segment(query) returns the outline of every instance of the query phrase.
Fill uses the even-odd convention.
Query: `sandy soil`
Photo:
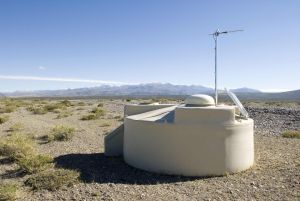
[[[38,136],[46,135],[54,125],[68,125],[76,128],[75,136],[71,141],[63,142],[55,142],[44,144],[37,141],[40,152],[53,156],[58,167],[78,170],[81,174],[81,182],[72,187],[64,188],[54,192],[44,190],[34,192],[22,185],[18,200],[300,200],[300,139],[286,139],[279,136],[282,131],[292,129],[300,129],[300,108],[273,108],[248,106],[251,117],[255,119],[255,165],[252,169],[236,174],[219,177],[201,178],[160,175],[147,172],[133,168],[125,164],[121,158],[108,158],[103,155],[103,138],[105,134],[122,123],[116,116],[123,116],[123,107],[125,103],[121,100],[84,100],[86,106],[75,106],[68,108],[72,116],[60,119],[56,118],[57,114],[49,113],[42,115],[36,115],[22,108],[9,114],[10,118],[8,122],[0,125],[0,137],[7,136],[9,127],[18,122],[24,125],[23,133],[29,133]],[[17,167],[13,164],[6,163],[2,158],[0,162],[0,180],[22,183],[27,176],[14,175],[14,171]],[[104,107],[107,113],[103,119],[87,121],[78,120],[87,112],[101,102],[104,102]],[[109,122],[110,126],[103,126],[104,122]],[[79,101],[71,101],[76,105]]]

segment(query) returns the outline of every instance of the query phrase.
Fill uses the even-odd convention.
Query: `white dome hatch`
[[[186,98],[185,101],[186,106],[211,106],[215,105],[215,101],[214,100],[211,96],[202,94],[194,94],[196,95],[192,95]]]

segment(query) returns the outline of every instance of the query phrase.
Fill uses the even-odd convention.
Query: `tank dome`
[[[213,98],[211,96],[202,94],[195,94],[190,96],[185,99],[185,104],[188,106],[211,106],[215,104],[215,102]]]

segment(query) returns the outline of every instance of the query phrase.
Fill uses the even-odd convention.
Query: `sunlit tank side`
[[[200,107],[173,106],[126,117],[124,123],[124,143],[123,151],[124,159],[128,164],[138,168],[153,172],[178,175],[193,176],[222,175],[226,173],[237,172],[245,170],[249,168],[254,164],[253,126],[253,120],[249,118],[247,119],[238,118],[235,113],[236,109],[234,106],[212,106]]]

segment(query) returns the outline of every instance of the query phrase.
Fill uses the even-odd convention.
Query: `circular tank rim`
[[[174,122],[169,123],[171,122],[164,123],[166,122],[160,122],[152,121],[144,119],[138,119],[132,118],[129,116],[124,118],[124,123],[125,125],[126,121],[133,121],[142,122],[150,124],[154,124],[153,123],[162,125],[167,124],[187,125],[203,125],[212,127],[234,127],[250,125],[251,126],[254,122],[255,121],[251,118],[243,119],[242,118],[234,121],[233,123],[226,123],[228,122],[222,123],[218,123],[217,125],[219,126],[216,126],[216,124],[215,122],[209,123],[206,122],[202,124],[200,123],[198,123]]]

